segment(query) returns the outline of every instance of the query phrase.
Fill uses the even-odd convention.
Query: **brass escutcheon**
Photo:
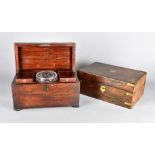
[[[50,88],[46,85],[44,85],[43,88],[43,90],[48,91],[49,89]]]
[[[103,94],[106,90],[106,87],[103,85],[100,86],[100,90]]]

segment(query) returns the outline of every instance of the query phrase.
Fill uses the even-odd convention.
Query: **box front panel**
[[[133,105],[131,104],[132,100],[133,94],[132,94],[129,92],[116,88],[104,85],[105,84],[94,82],[84,80],[80,80],[81,84],[80,92],[85,95],[99,99],[101,99],[101,100],[116,104],[121,106],[130,108]]]
[[[79,82],[75,82],[77,83],[64,83],[46,84],[24,84],[14,85],[13,87],[13,91],[14,103],[15,109],[33,108],[42,107],[50,107],[69,106],[73,106],[79,104],[79,100],[80,86]]]
[[[94,82],[103,83],[105,85],[109,85],[109,86],[124,90],[125,91],[133,93],[135,89],[134,90],[135,86],[136,85],[122,81],[117,81],[119,80],[112,79],[105,77],[103,77],[92,74],[85,72],[78,71],[78,76],[80,80],[82,80]]]

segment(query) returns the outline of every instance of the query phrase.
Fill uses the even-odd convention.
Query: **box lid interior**
[[[139,79],[144,75],[146,74],[146,72],[130,69],[115,66],[101,63],[97,62],[94,63],[84,68],[79,70],[79,71],[87,73],[91,75],[93,75],[97,77],[104,78],[113,79],[118,81],[122,81],[128,83],[136,84]],[[83,79],[88,78],[85,76],[79,78]]]
[[[37,43],[17,43],[15,44],[15,48],[16,68],[16,72],[20,72],[28,70],[46,70],[51,69],[49,70],[66,71],[75,71],[75,44],[73,43],[41,43],[43,44]]]

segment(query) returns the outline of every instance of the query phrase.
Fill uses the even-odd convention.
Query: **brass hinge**
[[[100,90],[103,94],[106,90],[106,87],[103,85],[100,86]]]
[[[134,87],[135,87],[135,85],[131,83],[127,83],[127,86]]]

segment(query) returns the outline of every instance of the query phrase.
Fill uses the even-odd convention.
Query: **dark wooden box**
[[[14,79],[12,83],[12,88],[14,107],[15,110],[19,110],[27,108],[48,107],[70,106],[77,107],[79,106],[80,82],[76,79],[75,70],[75,44],[73,43],[33,43],[15,43],[15,48],[16,70],[16,74]],[[53,83],[40,83],[36,82],[35,74],[39,71],[43,71],[46,70],[51,70],[57,72],[58,76],[58,81]]]
[[[83,94],[89,96],[106,101],[112,103],[125,107],[130,108],[134,107],[133,106],[143,94],[146,78],[146,72],[129,69],[115,66],[96,62],[84,68],[79,70],[78,71],[78,76],[81,84],[80,91]]]

